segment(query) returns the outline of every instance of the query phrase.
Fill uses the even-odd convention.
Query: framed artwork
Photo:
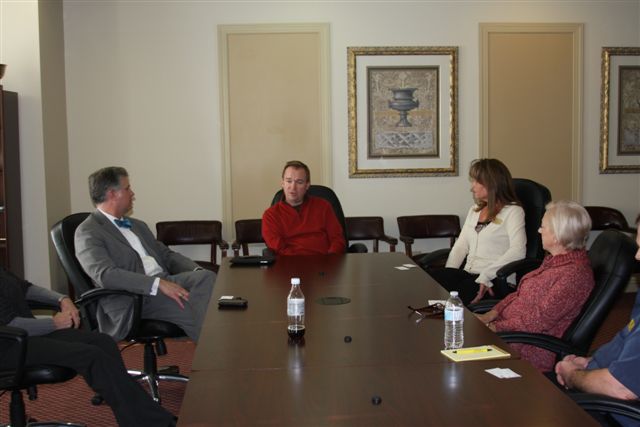
[[[349,177],[364,177],[457,176],[457,47],[348,47],[349,161]]]
[[[604,47],[602,51],[601,121],[600,160],[600,173],[640,173],[640,48],[634,47]]]

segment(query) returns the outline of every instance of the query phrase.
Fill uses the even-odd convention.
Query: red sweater
[[[564,254],[546,257],[541,266],[523,277],[517,291],[507,296],[495,306],[494,310],[498,312],[498,316],[494,322],[497,331],[519,331],[548,334],[557,337],[561,337],[580,312],[594,286],[594,278],[589,259],[585,250],[577,250]],[[530,345],[520,344],[509,344],[519,351],[522,357],[541,371],[549,371],[553,369],[555,360],[555,353]]]
[[[344,253],[346,245],[342,227],[337,219],[330,203],[320,197],[307,196],[302,204],[295,209],[284,201],[280,201],[265,211],[262,218],[262,234],[267,246],[280,255],[302,255]]]

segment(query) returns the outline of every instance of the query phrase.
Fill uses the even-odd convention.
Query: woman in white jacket
[[[496,159],[476,159],[470,166],[469,175],[475,204],[470,208],[459,237],[452,248],[444,269],[428,269],[431,276],[449,291],[456,289],[465,305],[479,301],[487,295],[501,297],[506,296],[494,293],[492,280],[496,277],[496,271],[507,263],[525,258],[526,242],[524,212],[516,196],[510,172],[502,162]]]

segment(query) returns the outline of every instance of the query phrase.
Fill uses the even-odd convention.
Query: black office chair
[[[395,248],[398,243],[398,239],[385,234],[384,229],[384,222],[382,217],[376,216],[363,216],[359,217],[347,217],[345,218],[347,230],[347,235],[348,241],[359,240],[372,240],[373,252],[379,252],[379,242],[382,241],[388,244],[390,252],[395,252]]]
[[[505,295],[517,290],[517,282],[527,273],[539,267],[544,257],[544,251],[540,234],[538,232],[547,205],[551,200],[551,193],[545,186],[529,179],[519,178],[514,178],[513,181],[516,194],[520,201],[525,214],[525,231],[527,240],[525,258],[505,265],[496,272],[496,277],[493,282],[500,294]],[[424,269],[438,262],[442,262],[442,258],[448,257],[449,250],[440,250],[433,254],[427,254],[418,262]],[[509,283],[506,278],[516,273],[516,283]]]
[[[634,400],[624,400],[598,394],[569,392],[569,396],[581,407],[586,411],[597,416],[604,414],[612,415],[612,414],[624,416],[636,421],[640,426],[640,401]],[[613,425],[619,425],[617,422]]]
[[[217,261],[217,249],[219,248],[221,252],[221,256],[224,258],[229,247],[228,243],[222,238],[222,222],[214,220],[183,220],[179,221],[162,221],[156,223],[156,228],[157,240],[168,246],[179,245],[206,245],[210,246],[210,260],[206,261],[194,261],[200,266],[217,273],[219,269]]]
[[[11,395],[9,414],[10,426],[14,427],[37,426],[84,427],[84,425],[58,421],[52,422],[32,422],[28,423],[23,399],[22,390],[27,390],[29,399],[34,401],[37,397],[37,385],[59,383],[70,380],[75,377],[76,373],[73,369],[54,365],[45,365],[25,366],[28,334],[24,329],[6,326],[0,326],[0,347],[6,349],[13,345],[17,346],[14,360],[3,360],[3,364],[0,368],[0,390],[9,391]]]
[[[635,234],[637,229],[630,227],[624,215],[618,210],[614,208],[598,206],[585,206],[585,207],[592,221],[592,231],[599,231],[613,228],[626,233]]]
[[[249,244],[255,244],[260,243],[264,244],[264,240],[261,233],[261,219],[243,219],[235,221],[235,226],[236,236],[234,241],[231,246],[235,256],[239,256],[241,248],[244,256],[249,255]]]
[[[85,273],[75,255],[74,233],[78,226],[88,217],[89,213],[76,213],[66,217],[54,225],[51,231],[51,236],[60,261],[76,293],[80,297],[76,302],[81,313],[83,326],[91,330],[99,330],[96,314],[96,310],[101,298],[113,295],[124,295],[130,297],[134,300],[133,326],[125,339],[133,343],[139,343],[144,345],[144,366],[142,371],[128,370],[136,378],[147,382],[154,400],[160,402],[158,387],[158,380],[179,381],[184,382],[188,381],[188,377],[179,374],[176,367],[169,367],[165,369],[157,369],[157,356],[168,354],[164,338],[175,338],[187,336],[183,330],[173,323],[154,319],[141,319],[142,307],[142,295],[132,293],[125,290],[113,290],[96,287],[90,277]]]
[[[598,236],[589,250],[589,257],[594,274],[595,282],[594,288],[578,316],[566,331],[561,338],[535,333],[503,331],[497,334],[508,343],[520,343],[534,345],[556,353],[559,359],[569,354],[586,355],[600,326],[603,322],[620,294],[629,282],[634,263],[634,256],[637,250],[635,242],[627,235],[616,230],[611,229],[605,231]],[[485,305],[479,311],[476,304],[469,308],[476,312],[487,310]]]
[[[346,252],[359,253],[367,253],[367,246],[361,243],[356,243],[349,246],[348,241],[346,222],[344,213],[340,202],[334,191],[328,187],[320,185],[310,185],[307,194],[313,196],[320,197],[326,200],[330,203],[339,222],[342,227],[345,241],[346,243]],[[274,205],[283,199],[283,190],[279,189],[275,194],[270,205]]]

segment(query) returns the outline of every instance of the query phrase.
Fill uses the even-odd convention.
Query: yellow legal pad
[[[484,345],[481,346],[461,348],[454,350],[441,350],[441,353],[450,359],[456,362],[477,360],[498,359],[509,358],[511,355],[507,352],[494,345]]]

